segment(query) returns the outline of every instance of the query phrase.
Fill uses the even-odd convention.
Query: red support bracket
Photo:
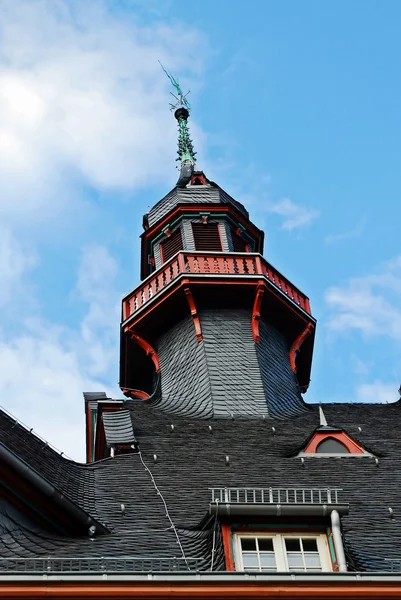
[[[252,318],[251,322],[253,339],[254,339],[255,343],[259,343],[260,341],[259,323],[261,306],[262,301],[265,290],[265,287],[261,285],[257,285],[255,296],[252,313]]]
[[[314,325],[312,323],[308,323],[308,324],[302,333],[296,338],[291,347],[289,353],[290,362],[291,368],[295,374],[297,370],[296,367],[296,358],[297,354],[306,338],[312,331],[314,329]]]
[[[194,299],[191,291],[189,287],[185,287],[184,290],[188,303],[193,320],[196,334],[197,341],[199,342],[203,339],[201,326],[196,307]]]
[[[146,354],[150,356],[154,364],[156,372],[160,372],[160,363],[159,358],[157,353],[151,345],[145,340],[136,333],[130,329],[126,330],[130,333],[131,337],[146,353]]]
[[[149,398],[151,396],[145,392],[141,390],[126,388],[121,388],[121,390],[124,395],[133,399],[142,399],[144,400]]]

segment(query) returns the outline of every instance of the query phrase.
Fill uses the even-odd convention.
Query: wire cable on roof
[[[160,490],[157,485],[153,475],[151,471],[144,461],[142,455],[140,448],[138,446],[138,454],[141,462],[145,469],[148,473],[151,479],[153,485],[157,493],[160,497],[163,503],[165,510],[167,519],[168,519],[174,532],[176,539],[181,551],[182,556],[187,566],[188,570],[191,570],[188,562],[176,528],[174,523],[171,517],[168,509],[167,504]]]

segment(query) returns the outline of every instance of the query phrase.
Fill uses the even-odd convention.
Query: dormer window
[[[321,405],[319,408],[320,421],[320,425],[314,432],[306,443],[301,451],[296,455],[299,457],[346,457],[372,457],[372,454],[366,451],[363,447],[341,428],[328,425]]]
[[[319,456],[323,457],[336,456],[372,456],[367,452],[354,440],[347,434],[343,430],[327,426],[322,426],[317,429],[298,456]]]
[[[295,535],[277,534],[267,535],[263,533],[235,534],[235,562],[236,570],[255,572],[328,572],[332,570],[327,540],[325,534],[315,535]]]

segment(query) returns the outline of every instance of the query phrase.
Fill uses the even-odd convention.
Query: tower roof
[[[180,204],[212,204],[231,205],[241,212],[244,217],[249,218],[249,214],[244,205],[234,199],[217,184],[206,179],[202,172],[198,172],[207,183],[199,185],[192,184],[185,187],[180,187],[176,186],[150,209],[147,215],[144,216],[144,224],[145,228],[151,227],[164,217],[175,207]],[[197,171],[193,175],[194,180],[197,175]]]

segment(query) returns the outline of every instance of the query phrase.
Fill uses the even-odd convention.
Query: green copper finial
[[[177,161],[180,161],[182,166],[186,165],[194,167],[195,163],[195,154],[192,141],[190,138],[189,133],[188,120],[191,107],[186,97],[189,93],[185,94],[183,93],[179,83],[164,67],[159,60],[160,65],[175,89],[176,93],[170,92],[177,102],[170,105],[172,111],[173,109],[176,120],[177,118],[179,132],[178,145],[178,156]]]

